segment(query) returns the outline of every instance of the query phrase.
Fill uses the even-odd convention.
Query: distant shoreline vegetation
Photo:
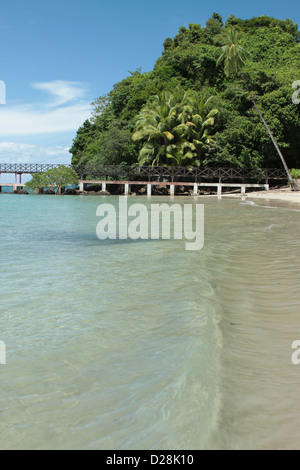
[[[290,168],[300,168],[300,106],[294,105],[295,89],[291,85],[300,79],[300,50],[298,25],[290,19],[279,20],[266,16],[244,20],[231,15],[225,22],[218,13],[214,13],[204,27],[195,23],[180,27],[177,36],[164,40],[162,56],[158,58],[152,71],[143,74],[139,69],[114,85],[110,93],[95,100],[93,114],[78,130],[71,149],[73,165],[137,164],[190,165],[260,168],[264,167],[273,168],[281,165],[275,148],[251,100],[255,98],[256,103],[269,126]]]
[[[48,188],[49,193],[55,193],[60,195],[64,192],[64,188],[68,186],[78,185],[79,176],[73,168],[67,167],[63,165],[60,165],[56,168],[52,168],[41,174],[37,173],[33,175],[31,180],[24,185],[24,190],[34,191],[37,195],[43,193],[45,188]]]

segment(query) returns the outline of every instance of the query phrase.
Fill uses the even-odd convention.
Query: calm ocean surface
[[[0,291],[0,339],[6,343],[7,365],[0,365],[0,449],[170,449],[300,449],[300,366],[291,364],[292,342],[300,338],[300,212],[291,206],[260,201],[256,204],[236,199],[199,198],[197,202],[205,204],[205,245],[201,251],[186,251],[182,240],[99,241],[96,236],[96,209],[101,202],[118,204],[118,197],[25,196],[0,194],[1,246]],[[151,203],[145,198],[129,198],[133,202]],[[170,202],[170,199],[153,198],[151,202]],[[176,198],[176,202],[188,203],[195,200]]]

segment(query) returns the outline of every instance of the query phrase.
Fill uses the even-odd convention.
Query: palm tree
[[[279,155],[285,170],[287,174],[290,186],[293,191],[295,190],[299,190],[299,189],[295,181],[292,177],[290,173],[285,160],[272,133],[270,129],[262,115],[261,112],[258,107],[253,96],[248,97],[250,98],[264,125]]]
[[[224,63],[224,69],[225,75],[229,77],[233,74],[238,73],[240,69],[245,63],[246,59],[250,56],[250,53],[239,44],[239,37],[237,32],[234,28],[230,28],[224,33],[223,40],[224,44],[221,48],[221,53],[217,60],[217,66],[222,63]]]
[[[214,117],[218,112],[215,108],[207,113],[207,107],[209,100],[201,99],[198,93],[190,91],[185,92],[182,88],[178,87],[172,92],[164,91],[160,96],[154,96],[152,100],[142,109],[137,118],[135,131],[133,135],[133,141],[145,141],[139,156],[139,164],[145,164],[152,163],[152,165],[174,165],[182,166],[187,165],[200,166],[200,157],[203,146],[209,144],[211,138],[209,135],[209,128],[213,126],[214,122]]]
[[[238,73],[244,65],[246,60],[251,55],[248,51],[238,44],[239,39],[237,31],[233,28],[231,28],[225,33],[224,40],[224,44],[221,48],[221,52],[217,60],[216,66],[222,63],[224,64],[224,74],[229,77]],[[289,171],[285,160],[271,131],[257,105],[252,94],[249,98],[259,115],[279,155],[288,177],[289,182],[292,190],[298,189],[296,184]]]
[[[171,133],[176,121],[176,103],[174,107],[174,100],[172,94],[165,90],[161,95],[157,95],[153,97],[152,101],[145,105],[139,114],[136,121],[135,132],[132,137],[134,141],[147,140],[140,153],[140,163],[143,164],[152,161],[152,165],[166,164],[166,158],[167,148],[174,139],[176,137]]]
[[[187,139],[191,146],[189,150],[196,159],[195,161],[198,166],[201,162],[200,160],[203,147],[210,144],[212,137],[209,133],[210,129],[215,123],[215,117],[218,112],[218,110],[214,108],[207,113],[209,103],[212,97],[207,99],[201,98],[196,91],[187,91],[184,97],[182,111],[179,116],[181,123],[176,129],[181,131],[182,135]]]

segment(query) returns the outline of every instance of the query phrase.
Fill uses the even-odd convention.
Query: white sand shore
[[[250,200],[255,198],[256,199],[261,199],[273,201],[274,200],[286,202],[291,203],[300,203],[300,191],[291,191],[289,188],[283,187],[279,189],[272,189],[268,191],[258,191],[250,192],[246,193],[243,197]],[[241,197],[241,194],[233,194],[227,195],[223,194],[222,197]]]

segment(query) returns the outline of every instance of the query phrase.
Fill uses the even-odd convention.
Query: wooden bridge
[[[218,194],[221,194],[224,187],[230,188],[237,187],[241,188],[241,193],[245,193],[246,189],[250,187],[258,187],[266,189],[272,184],[279,181],[287,181],[287,176],[284,169],[265,169],[231,168],[217,167],[219,168],[207,167],[192,168],[184,167],[142,166],[134,165],[130,166],[122,165],[106,165],[98,166],[87,165],[83,166],[73,166],[79,176],[79,181],[80,189],[84,190],[86,185],[97,184],[101,184],[104,192],[107,186],[115,184],[124,185],[124,194],[129,194],[131,185],[147,185],[147,195],[151,194],[153,185],[161,185],[170,186],[170,194],[175,194],[175,189],[177,185],[192,186],[194,195],[200,187],[216,187]],[[0,174],[15,174],[15,182],[10,184],[0,183],[0,193],[3,186],[13,186],[14,189],[23,188],[22,179],[22,174],[30,174],[43,173],[50,169],[59,167],[59,164],[5,163],[0,163]],[[70,167],[72,165],[63,165]]]
[[[80,180],[117,181],[138,181],[159,182],[163,181],[172,182],[196,182],[200,183],[204,181],[209,182],[216,182],[220,183],[225,182],[232,183],[236,182],[247,183],[263,183],[268,184],[273,181],[282,180],[287,181],[287,176],[284,169],[261,169],[213,167],[198,167],[191,168],[187,167],[143,166],[108,165],[98,166],[88,166],[82,166],[74,167],[80,177]]]
[[[91,166],[92,165],[78,166],[73,166],[81,180],[87,179],[87,175],[92,176],[92,179],[103,180],[125,180],[132,181],[136,180],[159,181],[161,178],[173,182],[182,182],[186,181],[195,182],[199,182],[203,179],[205,180],[222,182],[223,180],[230,181],[238,180],[244,183],[250,180],[261,183],[262,182],[267,184],[272,180],[287,180],[287,176],[284,169],[261,169],[214,167],[198,167],[191,168],[185,167],[145,166],[131,165],[133,166],[119,165],[113,165]],[[21,178],[22,174],[28,174],[43,173],[50,169],[59,167],[59,164],[0,163],[0,174],[15,174],[15,177],[19,176]],[[65,165],[64,166],[71,167],[71,165]]]

